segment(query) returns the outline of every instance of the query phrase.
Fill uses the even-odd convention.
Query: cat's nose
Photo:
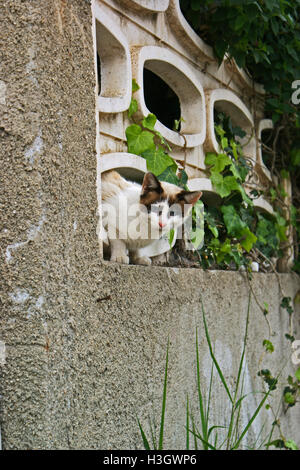
[[[159,221],[159,227],[161,228],[165,227],[166,224],[161,221]]]

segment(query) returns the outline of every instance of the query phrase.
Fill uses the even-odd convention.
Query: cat
[[[200,191],[187,191],[173,184],[159,181],[153,173],[147,172],[144,176],[142,185],[127,180],[114,170],[110,170],[103,173],[101,178],[102,194],[102,225],[104,229],[100,235],[105,246],[110,246],[110,261],[127,264],[130,262],[134,264],[151,265],[151,258],[139,255],[138,250],[143,247],[150,245],[155,240],[169,233],[171,229],[175,230],[183,224],[187,214],[184,206],[188,204],[190,209],[198,201],[202,194]]]

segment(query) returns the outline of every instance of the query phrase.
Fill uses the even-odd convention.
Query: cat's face
[[[171,229],[175,229],[182,225],[185,219],[190,211],[192,206],[198,201],[202,194],[200,191],[186,191],[173,184],[159,181],[152,173],[149,172],[145,174],[140,197],[140,203],[146,207],[150,226],[161,235],[168,233]]]

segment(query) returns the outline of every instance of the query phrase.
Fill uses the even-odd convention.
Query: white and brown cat
[[[102,223],[104,230],[101,236],[104,243],[109,246],[111,261],[127,264],[131,263],[136,264],[151,265],[151,259],[145,256],[139,257],[138,249],[149,245],[159,238],[182,225],[187,214],[183,207],[187,204],[191,207],[198,201],[202,194],[200,191],[187,191],[173,184],[159,181],[155,175],[149,172],[145,174],[142,185],[126,180],[115,169],[102,173]]]

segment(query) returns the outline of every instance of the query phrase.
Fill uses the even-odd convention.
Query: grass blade
[[[166,401],[167,384],[168,364],[168,363],[169,341],[168,339],[166,358],[165,372],[164,381],[163,393],[162,408],[161,417],[160,428],[159,441],[159,445],[158,449],[161,450],[163,449],[164,426],[165,417]]]
[[[194,437],[194,444],[195,450],[198,450],[198,445],[196,437],[195,429],[195,425],[193,415],[192,418],[192,423],[193,431],[191,431]]]
[[[259,412],[269,395],[271,391],[271,389],[269,389],[269,390],[259,404],[254,413],[242,432],[239,438],[231,449],[232,450],[236,450],[238,447],[243,438],[248,431],[250,427],[255,419]]]
[[[151,450],[150,447],[149,443],[145,434],[142,427],[140,422],[139,419],[137,419],[138,423],[142,438],[145,450]]]
[[[196,328],[196,355],[197,377],[197,386],[199,402],[200,415],[202,431],[204,438],[201,442],[206,442],[207,440],[207,421],[204,409],[204,402],[202,393],[201,389],[200,368],[199,361],[199,357],[198,336],[198,332]],[[205,450],[207,450],[206,444],[205,446]]]
[[[153,447],[154,450],[157,450],[157,446],[156,431],[156,424],[154,418],[153,421],[153,426],[151,420],[149,417],[149,424],[151,435]]]
[[[202,299],[200,300],[201,304],[203,317],[203,321],[205,329],[205,333],[209,348],[210,355],[213,361],[218,372],[218,374],[225,389],[229,398],[231,403],[233,403],[233,400],[226,382],[219,365],[214,355],[208,331],[207,323],[206,322]]]
[[[210,408],[212,392],[213,376],[214,363],[212,362],[210,378],[209,387],[208,398],[206,414],[206,419],[207,425],[208,427],[209,418]]]
[[[205,448],[209,448],[213,450],[216,450],[214,446],[212,445],[207,441],[200,435],[199,431],[196,432],[196,430],[192,431],[194,430],[189,429],[189,433],[190,432],[196,437],[201,440],[202,443]]]
[[[214,429],[223,428],[221,429],[226,429],[226,426],[216,425],[215,425],[211,427],[208,432],[208,437],[209,437],[211,433]]]
[[[239,390],[240,381],[243,367],[246,347],[247,341],[248,332],[249,318],[251,299],[251,291],[249,292],[248,307],[247,306],[246,324],[244,337],[243,344],[243,348],[240,361],[239,366],[233,401],[232,406],[230,421],[230,422],[228,430],[228,434],[227,449],[231,448],[230,447],[231,438],[233,429],[235,412],[236,412],[236,403],[237,397]],[[238,414],[238,420],[239,418],[239,412]],[[241,403],[238,400],[239,404]]]

